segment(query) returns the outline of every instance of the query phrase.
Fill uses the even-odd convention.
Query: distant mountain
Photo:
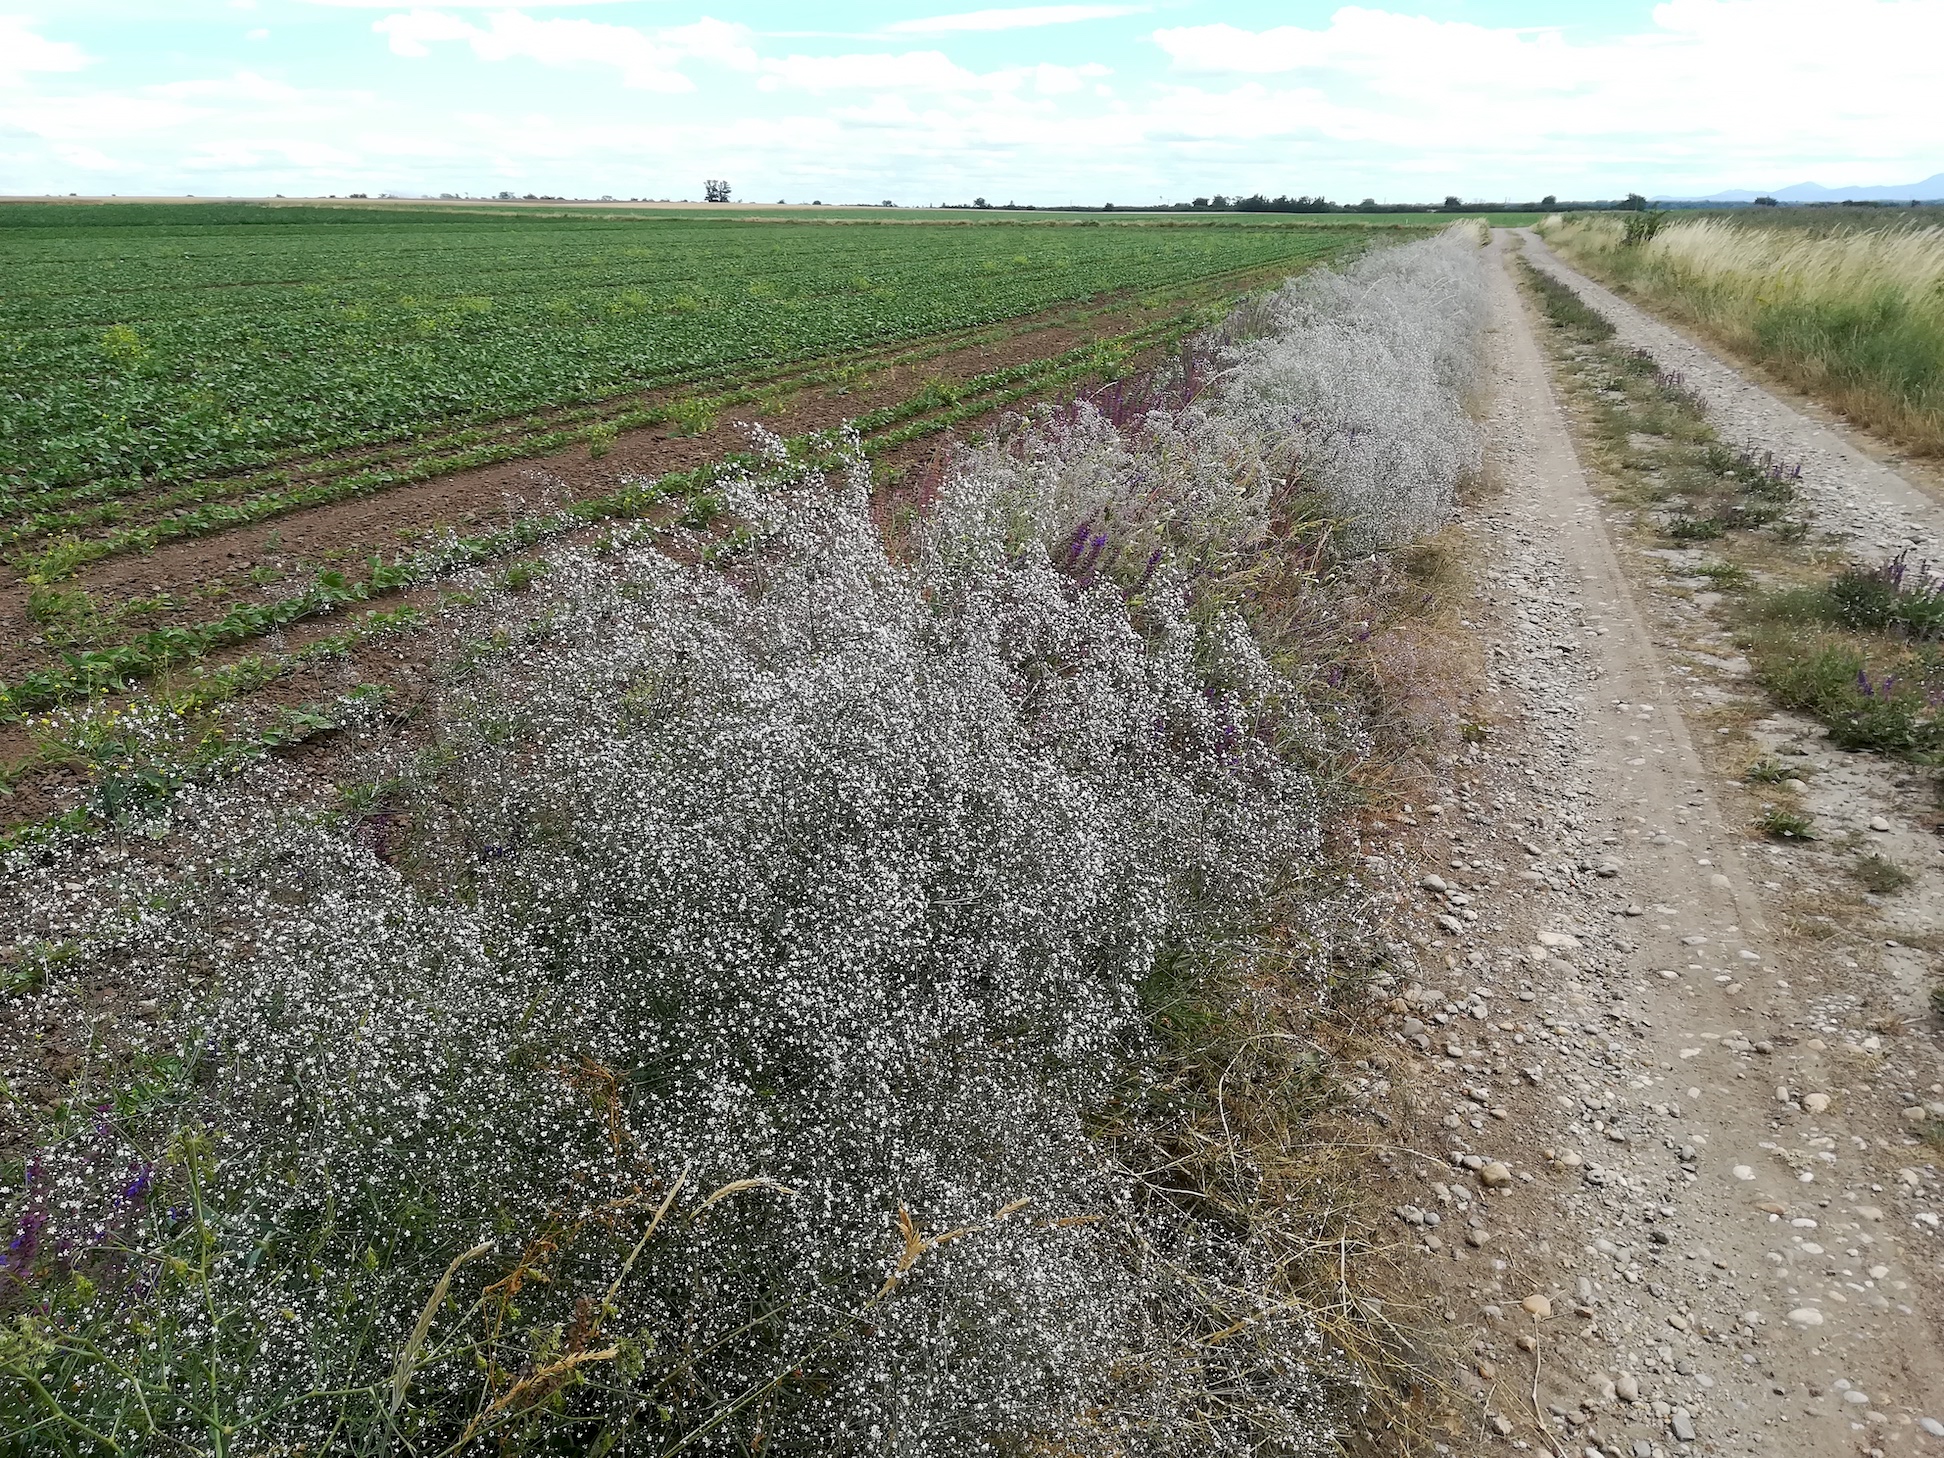
[[[1658,202],[1686,201],[1693,202],[1752,202],[1757,196],[1769,196],[1783,202],[1891,201],[1930,200],[1944,199],[1944,171],[1923,180],[1907,185],[1830,188],[1810,182],[1759,193],[1747,190],[1728,190],[1703,197],[1664,195],[1652,199]]]

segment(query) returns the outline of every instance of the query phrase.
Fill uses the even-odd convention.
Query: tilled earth
[[[1488,730],[1429,803],[1407,809],[1366,845],[1373,874],[1395,878],[1419,973],[1389,1006],[1409,1112],[1389,1161],[1395,1229],[1416,1250],[1427,1299],[1469,1354],[1448,1446],[1582,1455],[1944,1453],[1943,1206],[1936,1115],[1944,1115],[1944,1049],[1926,1005],[1944,879],[1915,778],[1894,762],[1835,752],[1813,725],[1762,708],[1722,625],[1652,557],[1633,547],[1582,471],[1501,234],[1489,434],[1497,490],[1469,521],[1482,555],[1466,621],[1490,664],[1470,715]],[[1621,328],[1704,393],[1723,435],[1804,462],[1805,495],[1824,531],[1845,533],[1863,558],[1923,538],[1936,504],[1876,462],[1754,387],[1622,303],[1550,262]],[[1763,751],[1795,755],[1815,810],[1845,835],[1821,848],[1770,845],[1747,828],[1757,807],[1739,772]],[[1917,879],[1895,898],[1859,893],[1840,855],[1891,846]]]

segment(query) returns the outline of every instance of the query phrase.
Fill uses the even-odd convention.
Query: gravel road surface
[[[1722,766],[1815,731],[1773,716],[1748,733],[1712,729],[1707,712],[1739,684],[1731,644],[1688,599],[1664,600],[1662,581],[1620,539],[1579,462],[1501,232],[1488,428],[1497,488],[1468,520],[1485,554],[1466,615],[1490,665],[1474,711],[1494,732],[1455,766],[1436,803],[1398,817],[1371,860],[1409,884],[1419,978],[1390,1007],[1415,1110],[1392,1162],[1400,1236],[1417,1248],[1433,1308],[1465,1335],[1467,1403],[1455,1446],[1587,1456],[1944,1454],[1939,1151],[1920,1137],[1944,1102],[1944,1056],[1922,1005],[1926,953],[1904,987],[1863,956],[1794,931],[1800,873],[1778,870],[1780,851],[1749,835],[1741,785]],[[1944,539],[1938,510],[1922,493],[1669,330],[1550,261],[1530,238],[1524,246],[1701,394],[1722,433],[1800,460],[1815,509],[1870,555]],[[1850,809],[1901,814],[1889,767],[1850,768]],[[1720,648],[1721,683],[1699,679],[1675,641]]]

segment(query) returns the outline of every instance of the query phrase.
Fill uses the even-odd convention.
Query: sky
[[[1836,187],[1909,183],[1944,170],[1944,0],[1424,0],[1350,6],[1293,0],[1166,0],[970,8],[879,0],[528,0],[522,4],[421,0],[0,0],[0,194],[267,196],[499,193],[699,199],[705,178],[727,178],[742,201],[1144,203],[1217,193],[1322,194],[1339,201],[1686,195],[1815,181]]]

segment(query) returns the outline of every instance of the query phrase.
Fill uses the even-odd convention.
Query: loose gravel
[[[1368,846],[1373,869],[1403,883],[1417,977],[1390,1002],[1399,1078],[1414,1105],[1390,1157],[1397,1231],[1416,1253],[1432,1306],[1465,1335],[1463,1446],[1612,1458],[1758,1454],[1798,1458],[1944,1450],[1944,1366],[1938,1341],[1944,1192],[1936,1149],[1923,1141],[1934,1101],[1944,1113],[1944,1061],[1932,1028],[1870,1014],[1886,995],[1823,943],[1791,934],[1773,849],[1750,839],[1734,813],[1739,793],[1695,742],[1735,675],[1710,683],[1669,659],[1670,635],[1697,613],[1617,547],[1575,456],[1526,312],[1508,274],[1496,294],[1495,400],[1487,426],[1501,489],[1470,522],[1483,555],[1467,617],[1489,665],[1472,714],[1494,731],[1454,765],[1435,802],[1400,814]],[[1871,483],[1831,472],[1817,489],[1864,541],[1890,543],[1909,520],[1881,510]],[[1660,356],[1661,332],[1655,357],[1734,400],[1726,365]]]

